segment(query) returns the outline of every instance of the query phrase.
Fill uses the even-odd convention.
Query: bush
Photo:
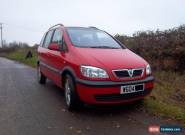
[[[152,65],[153,69],[158,70],[171,70],[175,71],[184,72],[185,70],[185,25],[183,25],[179,27],[163,31],[156,30],[158,31],[141,31],[134,33],[132,37],[128,36],[122,35],[117,34],[115,37],[133,51],[146,59]]]
[[[31,47],[26,43],[18,42],[12,42],[8,44],[4,44],[2,48],[0,48],[0,53],[8,53],[16,51],[18,49],[27,49]]]

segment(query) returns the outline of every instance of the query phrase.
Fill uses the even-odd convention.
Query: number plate
[[[143,91],[144,89],[144,84],[138,84],[136,85],[131,85],[121,86],[120,94],[135,93],[133,92]]]

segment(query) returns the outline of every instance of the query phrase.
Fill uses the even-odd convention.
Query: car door
[[[51,42],[51,44],[57,44],[59,46],[60,50],[51,50],[51,48],[48,52],[49,60],[49,64],[52,68],[53,69],[52,76],[52,80],[59,86],[61,86],[61,74],[60,74],[62,70],[64,65],[65,53],[61,48],[62,48],[63,42],[63,33],[61,28],[56,28],[58,29],[55,29]]]
[[[51,30],[47,32],[43,42],[42,47],[39,52],[40,52],[39,57],[40,55],[40,65],[42,73],[44,73],[45,76],[50,79],[52,78],[52,71],[50,69],[50,65],[48,51],[48,47],[51,42],[51,41],[53,34],[53,30]]]

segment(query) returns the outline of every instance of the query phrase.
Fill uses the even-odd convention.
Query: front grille
[[[115,75],[120,78],[125,77],[129,77],[128,71],[127,70],[124,70],[120,71],[114,71]]]
[[[143,71],[142,69],[135,69],[133,72],[133,77],[140,76],[142,75]]]
[[[145,96],[149,94],[151,91],[152,90],[146,90],[142,91],[139,91],[134,93],[122,94],[107,94],[95,95],[95,99],[98,101],[116,101],[123,100],[121,101],[133,99],[139,97]]]
[[[143,71],[145,70],[142,69],[122,69],[118,70],[113,70],[113,74],[114,73],[116,77],[121,78],[136,77],[141,77],[143,75]],[[130,74],[128,73],[131,72]]]

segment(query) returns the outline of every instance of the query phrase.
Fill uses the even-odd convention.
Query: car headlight
[[[108,78],[109,77],[106,71],[100,68],[95,67],[91,66],[81,66],[80,69],[83,76],[91,78]]]
[[[148,64],[146,67],[146,74],[149,75],[152,73],[150,65]]]

